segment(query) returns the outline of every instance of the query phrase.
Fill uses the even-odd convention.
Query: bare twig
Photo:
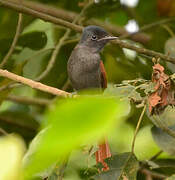
[[[8,60],[11,56],[14,50],[20,35],[21,31],[22,23],[22,18],[23,20],[22,15],[22,13],[19,13],[18,23],[17,24],[16,33],[14,37],[13,41],[9,50],[5,57],[3,59],[1,63],[0,64],[0,68],[4,68],[3,67],[7,62]]]
[[[174,37],[175,35],[174,33],[168,25],[164,24],[160,26],[162,27],[168,32],[171,37]]]
[[[173,58],[167,55],[165,55],[161,53],[154,51],[139,47],[136,46],[125,42],[121,40],[117,39],[111,43],[116,44],[118,44],[120,47],[130,49],[136,51],[138,53],[153,57],[158,58],[160,58],[164,60],[172,63],[175,64],[175,58]]]
[[[4,70],[0,69],[0,76],[2,76],[10,79],[17,82],[30,86],[32,88],[34,88],[51,94],[59,96],[68,97],[71,95],[70,93],[66,92],[50,86],[45,85],[39,82],[34,81],[30,79],[25,78],[21,76],[15,74],[7,71],[8,70]]]
[[[76,25],[69,22],[65,21],[61,19],[56,18],[52,16],[50,16],[44,13],[38,12],[29,8],[22,6],[21,6],[18,4],[13,3],[6,0],[0,0],[0,3],[4,6],[15,10],[18,12],[22,12],[44,20],[47,21],[51,22],[55,24],[61,25],[65,27],[69,28],[78,32],[82,32],[83,28],[82,26]],[[118,39],[117,40],[112,42],[115,44],[119,44],[118,45],[123,48],[127,48],[135,51],[141,54],[142,54],[153,57],[160,58],[166,61],[168,61],[172,63],[175,63],[175,58],[170,57],[161,53],[146,49],[145,48],[137,47],[134,45],[127,43],[124,42]]]
[[[52,54],[51,58],[45,71],[44,70],[42,74],[41,72],[41,75],[34,80],[39,81],[41,80],[48,75],[48,74],[53,67],[55,63],[56,59],[57,56],[62,46],[63,44],[64,46],[64,42],[68,37],[71,32],[71,30],[69,29],[67,29],[64,35],[58,42]],[[90,3],[89,3],[84,7],[79,15],[73,20],[72,24],[75,24],[84,14],[87,9],[92,3],[91,1]]]
[[[36,98],[31,98],[23,96],[17,96],[9,95],[6,99],[6,100],[11,101],[18,103],[29,105],[33,105],[46,106],[50,104],[51,102],[51,100],[39,98],[34,97]]]
[[[55,24],[63,26],[69,28],[78,32],[82,32],[83,27],[71,23],[55,17],[48,15],[45,13],[39,12],[35,10],[28,8],[18,3],[19,4],[15,3],[14,3],[10,1],[4,0],[0,0],[0,3],[2,6],[10,8],[18,12],[20,12],[26,14],[31,15],[37,18],[39,18],[45,21],[51,22]]]
[[[136,137],[140,126],[141,122],[143,118],[144,112],[145,114],[146,107],[146,103],[145,106],[144,106],[138,121],[134,134],[134,139],[133,137],[132,145],[131,152],[134,153],[134,149]]]
[[[63,43],[67,37],[68,37],[70,32],[71,32],[70,29],[67,29],[67,30],[63,37],[60,39],[53,52],[50,60],[48,64],[46,69],[35,79],[35,81],[39,81],[41,80],[48,75],[48,74],[54,65],[55,63],[55,61],[61,47],[62,47]]]
[[[77,14],[74,12],[68,11],[64,9],[57,8],[39,3],[34,1],[23,1],[23,5],[27,7],[40,12],[45,13],[51,16],[63,19],[63,20],[71,22],[77,17]],[[129,34],[123,27],[115,25],[109,23],[105,23],[96,19],[91,19],[84,22],[83,21],[84,25],[96,25],[100,26],[104,28],[109,32],[117,36]],[[138,33],[133,35],[129,37],[134,41],[142,43],[146,43],[150,40],[150,36],[144,33]],[[19,3],[18,0],[7,0],[17,4]]]
[[[70,83],[69,79],[67,79],[62,88],[62,90],[66,91],[70,85]]]
[[[152,161],[156,159],[157,159],[158,156],[164,152],[161,150],[160,151],[150,158],[149,160]]]
[[[164,179],[168,177],[163,174],[156,172],[151,171],[145,168],[140,170],[142,171],[141,172],[146,175],[148,175],[148,174],[155,178],[160,179]]]
[[[154,27],[157,26],[164,24],[166,24],[172,21],[175,21],[175,17],[169,17],[171,18],[167,18],[159,21],[154,22],[150,24],[147,24],[141,27],[138,32],[130,33],[131,34],[126,34],[120,37],[120,39],[123,39],[128,38],[141,32],[145,31]]]
[[[8,135],[8,134],[4,129],[0,127],[0,133],[2,133],[4,135]]]

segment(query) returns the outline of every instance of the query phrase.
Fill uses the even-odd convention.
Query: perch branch
[[[19,13],[18,21],[15,35],[13,41],[9,50],[5,57],[3,59],[1,63],[0,64],[0,68],[4,68],[3,67],[7,62],[8,60],[11,56],[14,50],[20,35],[22,25],[22,21],[23,17],[22,18],[22,13]]]
[[[71,94],[67,92],[63,91],[53,87],[45,85],[39,82],[34,81],[30,79],[26,78],[23,77],[7,71],[8,70],[4,70],[0,69],[0,76],[5,77],[17,82],[30,86],[32,88],[40,90],[54,95],[66,97],[69,97]]]

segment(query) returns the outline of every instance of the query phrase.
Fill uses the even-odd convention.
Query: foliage
[[[110,179],[136,180],[153,179],[175,179],[175,162],[174,157],[175,129],[174,92],[175,74],[175,64],[157,58],[152,60],[151,55],[144,55],[136,51],[123,48],[111,43],[105,47],[101,55],[108,77],[108,88],[102,93],[86,91],[78,96],[73,96],[65,99],[16,83],[9,79],[0,77],[0,134],[0,179],[4,180],[31,179],[65,180]],[[126,38],[126,42],[135,46],[166,54],[170,57],[175,58],[175,27],[174,20],[175,4],[173,0],[139,0],[135,6],[131,7],[118,0],[94,0],[92,5],[87,8],[76,23],[81,26],[95,23],[104,27],[112,34]],[[66,32],[64,27],[35,18],[34,14],[29,15],[23,14],[22,29],[12,53],[2,68],[24,77],[35,80],[51,66],[50,70],[39,82],[69,92],[73,91],[67,76],[67,62],[70,54],[80,37],[80,33],[72,30],[67,39],[60,44],[60,48],[54,62],[50,63],[57,45]],[[25,0],[21,6],[40,10],[46,8],[43,13],[50,16],[55,13],[54,19],[61,14],[60,18],[69,22],[86,7],[88,0],[66,0],[53,1],[45,0],[29,1]],[[17,26],[19,13],[2,5],[0,9],[0,64],[11,48]],[[103,164],[96,165],[94,154],[98,148],[97,143],[104,135],[108,138],[113,156],[105,161],[110,167],[110,171],[98,173]],[[126,34],[126,26],[131,20],[135,21],[139,27],[141,32],[131,35]],[[141,112],[144,113],[140,127],[136,128]],[[136,139],[134,149],[131,153],[134,136]],[[7,0],[5,1],[16,3],[18,0]],[[146,106],[146,112],[140,110]],[[161,149],[162,153],[155,156]],[[86,95],[92,93],[96,95]],[[0,0],[1,4],[4,0]]]

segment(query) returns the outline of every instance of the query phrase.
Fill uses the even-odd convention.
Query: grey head
[[[86,46],[91,49],[96,52],[102,51],[101,50],[110,40],[114,40],[118,37],[111,36],[102,28],[98,26],[90,25],[92,26],[88,26],[84,28],[82,36],[80,41],[79,44]]]

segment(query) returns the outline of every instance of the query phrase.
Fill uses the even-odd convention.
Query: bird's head
[[[93,49],[95,52],[99,52],[105,45],[107,43],[111,40],[113,40],[117,39],[117,37],[111,36],[102,28],[97,26],[88,26],[84,28],[83,33],[81,38],[80,43],[81,44],[88,47]]]

